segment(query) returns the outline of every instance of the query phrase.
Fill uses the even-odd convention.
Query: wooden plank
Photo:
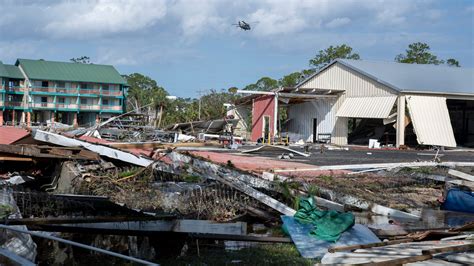
[[[403,265],[409,263],[415,262],[424,261],[432,259],[432,255],[418,255],[416,256],[411,256],[403,258],[399,258],[388,260],[381,261],[377,262],[361,263],[356,264],[354,265],[373,266],[398,265]]]
[[[125,231],[126,232],[146,232],[148,233],[159,232],[194,233],[199,234],[213,234],[236,235],[247,235],[247,225],[245,222],[223,223],[217,223],[212,221],[200,220],[172,220],[168,221],[164,220],[156,220],[154,221],[132,221],[114,222],[92,223],[83,223],[61,224],[55,225],[56,228],[61,228],[95,230],[101,230],[109,232]],[[48,225],[41,225],[47,229]]]
[[[451,168],[448,172],[448,174],[449,174],[458,178],[459,178],[472,182],[474,182],[474,176],[469,174],[463,173],[463,172],[452,169]]]
[[[261,202],[262,203],[283,214],[291,216],[297,212],[291,208],[271,197],[265,194],[238,180],[232,180],[227,177],[223,176],[213,176],[218,181],[236,189]]]
[[[457,252],[474,250],[474,245],[473,243],[469,243],[467,244],[462,244],[453,246],[443,247],[434,248],[430,249],[426,249],[422,250],[422,254],[426,255],[427,254],[447,253],[448,252]]]
[[[358,249],[362,249],[375,247],[379,247],[397,244],[404,243],[413,242],[413,239],[402,239],[398,240],[394,240],[390,241],[373,243],[367,244],[362,244],[345,246],[333,247],[329,248],[328,251],[332,253],[336,252],[347,251],[352,251]]]
[[[20,157],[6,156],[0,156],[0,161],[17,161],[30,162],[34,160],[31,158]]]

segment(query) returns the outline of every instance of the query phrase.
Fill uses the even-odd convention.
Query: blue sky
[[[16,58],[28,58],[66,61],[73,57],[88,55],[94,63],[112,64],[123,74],[138,72],[148,75],[168,90],[170,94],[182,97],[196,97],[197,90],[226,89],[232,86],[242,87],[264,76],[277,79],[286,74],[308,68],[308,61],[320,50],[330,45],[349,44],[364,59],[391,61],[411,43],[420,41],[430,44],[433,53],[442,59],[455,58],[465,67],[474,67],[474,1],[388,0],[262,0],[258,1],[196,0],[70,0],[64,1],[0,0],[0,59],[5,63],[13,63]],[[239,20],[249,21],[253,27],[252,31],[242,31],[231,25]]]

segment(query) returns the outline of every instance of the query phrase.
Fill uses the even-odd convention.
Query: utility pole
[[[199,90],[197,91],[199,99],[198,102],[198,119],[200,122],[201,118],[201,97],[207,93],[207,90]]]

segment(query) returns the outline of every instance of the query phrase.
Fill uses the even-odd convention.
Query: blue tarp
[[[309,233],[314,230],[314,225],[298,222],[294,217],[288,216],[281,216],[283,222],[292,240],[302,257],[307,258],[321,258],[328,252],[328,248],[332,247],[360,244],[376,243],[380,241],[374,233],[369,229],[367,227],[360,224],[356,224],[350,229],[344,232],[336,243],[332,243],[327,241],[317,239]]]
[[[448,191],[445,200],[442,206],[442,209],[452,211],[474,213],[474,192],[467,191],[457,188],[453,188]]]

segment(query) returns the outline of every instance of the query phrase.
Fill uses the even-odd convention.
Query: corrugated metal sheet
[[[414,129],[417,136],[418,143],[425,145],[433,145],[449,147],[456,147],[456,143],[450,118],[446,102],[446,98],[442,97],[428,96],[415,96],[411,95],[406,97],[409,110]]]
[[[373,77],[383,83],[395,89],[403,92],[408,91],[444,93],[459,93],[474,94],[474,68],[464,67],[460,68],[443,65],[417,64],[410,64],[393,62],[362,60],[356,60],[340,59],[337,61]]]
[[[291,141],[297,141],[301,139],[305,141],[312,141],[313,137],[313,119],[317,118],[317,134],[321,134],[326,133],[333,134],[335,119],[334,112],[330,112],[335,103],[335,99],[320,99],[294,105],[290,105],[288,108],[289,121],[287,127]]]
[[[0,126],[0,144],[12,144],[17,141],[29,135],[30,133],[24,129],[12,127],[2,126]]]
[[[393,95],[391,96],[367,97],[347,97],[337,112],[336,116],[341,117],[364,118],[381,118],[379,119],[387,118],[390,114],[396,100],[397,96]]]
[[[339,145],[343,145],[347,144],[348,124],[348,118],[342,117],[335,117],[337,112],[346,98],[347,97],[367,97],[390,96],[397,95],[396,91],[365,76],[341,64],[333,64],[309,80],[300,87],[304,88],[334,90],[344,90],[345,92],[341,94],[332,107],[330,117],[334,117],[334,127],[332,131],[332,142]]]

